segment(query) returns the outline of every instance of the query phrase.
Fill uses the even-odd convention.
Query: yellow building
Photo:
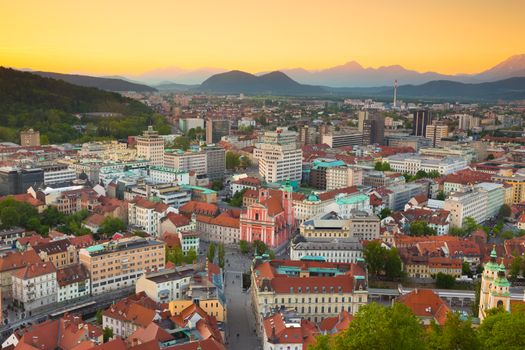
[[[213,316],[220,322],[224,322],[226,319],[226,309],[221,303],[218,299],[202,299],[197,303],[208,315]],[[176,300],[169,302],[169,310],[172,315],[177,315],[181,313],[185,309],[189,306],[193,304],[193,300]]]
[[[512,186],[512,204],[517,204],[525,201],[525,176],[516,174],[511,176],[494,176],[493,179],[496,182],[500,183],[504,183]],[[507,195],[505,203],[507,204]]]

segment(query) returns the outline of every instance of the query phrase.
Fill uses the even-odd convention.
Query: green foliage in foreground
[[[449,313],[443,326],[432,322],[430,326],[425,328],[409,308],[397,303],[392,307],[385,307],[373,303],[368,305],[361,307],[350,324],[349,328],[338,334],[331,336],[321,335],[316,339],[316,343],[308,347],[309,350],[352,350],[356,349],[393,350],[490,350],[516,350],[525,348],[525,313],[521,311],[510,314],[503,311],[491,312],[478,329],[473,328],[470,320],[464,320],[456,313]]]

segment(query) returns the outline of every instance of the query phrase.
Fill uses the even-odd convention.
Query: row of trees
[[[474,329],[470,320],[465,320],[457,313],[449,313],[443,326],[432,322],[429,328],[425,328],[411,310],[402,304],[396,303],[391,307],[385,307],[374,303],[361,307],[346,330],[335,336],[319,336],[315,344],[309,346],[309,350],[347,350],[362,349],[421,350],[467,350],[490,349],[496,350],[519,349],[525,348],[525,312],[508,313],[496,310],[490,313],[478,329]]]
[[[415,175],[413,175],[406,173],[402,175],[405,177],[406,182],[414,181],[419,179],[428,178],[437,178],[441,177],[441,175],[437,170],[433,170],[429,172],[427,172],[423,170],[419,170]]]
[[[181,247],[177,246],[170,248],[166,245],[166,251],[165,256],[166,262],[172,262],[175,266],[179,266],[185,264],[191,264],[196,262],[198,256],[196,251],[192,247],[185,255]]]
[[[244,240],[240,240],[239,243],[239,247],[242,254],[247,254],[253,252],[253,253],[257,252],[257,255],[268,254],[270,259],[274,259],[275,257],[275,253],[263,242],[259,240],[254,241],[253,243],[250,243]]]
[[[244,156],[236,152],[230,151],[229,150],[226,154],[226,169],[231,170],[235,170],[240,168],[244,169],[248,168],[252,164],[250,159],[246,156]]]
[[[215,262],[215,257],[217,252],[217,256],[218,262],[219,267],[224,268],[225,264],[225,248],[223,243],[219,243],[218,246],[215,242],[211,242],[209,246],[208,247],[207,254],[207,258],[209,262]]]

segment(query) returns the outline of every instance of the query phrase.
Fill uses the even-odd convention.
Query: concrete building
[[[505,204],[505,194],[506,190],[503,184],[499,184],[487,182],[483,182],[475,185],[474,188],[478,191],[487,194],[486,213],[487,218],[493,218],[497,216],[502,205]]]
[[[39,131],[36,131],[31,128],[31,129],[21,131],[20,134],[21,143],[19,144],[23,147],[40,146],[40,135]]]
[[[284,128],[279,128],[275,131],[269,131],[265,132],[262,143],[257,143],[254,152],[254,156],[259,162],[259,175],[264,178],[267,182],[279,182],[287,180],[296,181],[300,181],[302,174],[302,150],[297,147],[297,133]]]
[[[194,129],[199,128],[204,129],[204,119],[200,118],[183,118],[179,119],[179,129],[180,129],[182,133],[186,134],[190,129]]]
[[[0,257],[0,280],[1,294],[2,298],[8,299],[12,297],[12,278],[13,274],[25,268],[26,266],[37,263],[41,261],[38,255],[35,251],[31,249],[24,252],[10,252]]]
[[[196,222],[196,230],[201,233],[201,238],[206,241],[210,241],[228,244],[238,244],[241,236],[240,231],[240,211],[229,210],[223,212],[216,216],[197,215]]]
[[[187,190],[180,186],[169,183],[163,183],[165,184],[149,185],[138,185],[128,188],[124,194],[124,200],[132,201],[137,197],[141,197],[145,199],[154,198],[159,200],[170,207],[178,208],[187,203],[191,200],[191,191]]]
[[[385,123],[384,116],[378,113],[373,113],[364,121],[362,133],[363,133],[363,145],[370,145],[377,144],[382,145],[384,142],[384,137]]]
[[[337,316],[343,309],[351,314],[357,313],[360,307],[368,303],[367,276],[364,266],[360,264],[281,260],[263,261],[259,258],[252,269],[252,293],[258,324],[261,325],[262,319],[279,309],[284,310],[294,310],[301,317],[313,322],[317,322],[327,317]]]
[[[43,170],[44,174],[44,185],[54,187],[66,186],[70,185],[78,177],[74,169],[70,169],[67,164],[52,163],[54,164],[40,164],[39,167]]]
[[[14,303],[25,311],[30,312],[35,310],[57,302],[57,290],[56,267],[51,263],[45,262],[30,264],[14,273],[12,277],[12,292]]]
[[[426,131],[426,127],[432,123],[432,111],[428,110],[419,110],[413,112],[413,114],[412,135],[417,136],[424,136]]]
[[[91,290],[93,295],[101,294],[113,290],[133,286],[136,280],[146,271],[152,271],[164,269],[165,265],[165,252],[164,243],[160,241],[147,239],[139,237],[130,237],[104,243],[81,249],[79,253],[79,261],[86,267],[90,274],[91,278]]]
[[[76,248],[74,244],[73,245],[69,239],[62,239],[53,241],[36,245],[33,249],[39,256],[42,261],[52,263],[57,269],[78,263],[78,253]]]
[[[171,211],[175,211],[175,209],[168,206],[168,205],[161,202],[154,202],[144,198],[137,197],[128,203],[128,221],[129,225],[134,226],[144,231],[150,235],[157,235],[162,217],[163,218]]]
[[[328,262],[347,263],[356,263],[363,258],[362,250],[362,246],[357,237],[350,237],[345,239],[321,240],[309,240],[305,242],[292,243],[290,249],[290,260],[304,260],[321,258]]]
[[[443,137],[444,138],[448,137],[448,126],[445,124],[439,124],[435,122],[430,125],[426,125],[425,136],[426,138],[431,140],[432,142],[432,147],[439,147],[443,146],[441,141]]]
[[[172,167],[158,166],[151,166],[148,168],[149,180],[157,184],[163,184],[167,183],[181,185],[190,185],[190,179],[189,172],[187,171],[176,169]]]
[[[201,151],[197,151],[167,150],[164,157],[164,166],[178,170],[178,171],[187,172],[193,171],[198,176],[203,176],[207,174],[207,157],[205,152]]]
[[[226,119],[220,120],[210,119],[206,119],[206,144],[215,144],[221,141],[222,137],[230,135],[230,121]]]
[[[359,186],[363,184],[363,170],[360,168],[345,165],[341,166],[330,167],[326,169],[326,190],[335,190],[335,189],[353,186]]]
[[[451,227],[462,227],[466,217],[470,217],[480,224],[488,219],[487,213],[488,193],[481,191],[471,191],[467,192],[455,192],[450,194],[445,200],[444,209],[450,211],[451,219],[450,223]]]
[[[212,180],[220,179],[224,178],[226,169],[226,154],[225,149],[220,147],[214,146],[207,146],[203,149],[206,155],[206,159],[207,173],[209,179]]]
[[[426,157],[412,153],[400,153],[385,158],[384,161],[388,162],[392,170],[402,173],[406,173],[414,175],[419,171],[422,170],[426,172],[436,171],[443,175],[451,174],[460,170],[467,168],[468,162],[463,158],[450,156],[440,159],[430,157]]]
[[[136,139],[137,157],[143,159],[148,160],[151,165],[164,165],[164,142],[163,138],[159,136],[158,132],[154,130],[152,126],[149,126],[147,130],[143,132],[142,136],[137,136]]]
[[[512,204],[518,204],[525,201],[525,174],[518,171],[516,174],[510,175],[497,175],[493,176],[493,181],[500,183],[504,183],[512,186]]]
[[[144,292],[147,296],[156,302],[161,303],[171,302],[170,301],[183,299],[187,290],[188,290],[192,277],[196,271],[190,267],[182,267],[146,273],[139,278],[136,283],[135,290],[136,293]]]
[[[26,193],[30,187],[37,188],[43,187],[44,183],[44,171],[40,168],[29,168],[7,167],[0,167],[0,195],[13,195]]]
[[[336,148],[348,146],[355,146],[362,145],[363,141],[363,133],[343,133],[337,134],[331,133],[333,134],[326,134],[322,135],[321,139],[321,143],[326,144],[332,148]]]
[[[318,217],[303,222],[300,226],[300,234],[308,240],[346,240],[355,238],[361,241],[366,240],[374,240],[380,238],[380,221],[378,217],[374,215],[368,215],[367,213],[359,212],[353,213],[353,215],[345,219],[335,213],[331,212]]]
[[[388,146],[397,147],[412,147],[415,151],[419,151],[422,147],[432,147],[432,141],[422,136],[404,135],[389,135],[385,137],[385,141]]]

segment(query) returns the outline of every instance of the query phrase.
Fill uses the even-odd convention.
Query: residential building
[[[147,130],[143,132],[142,136],[137,136],[136,139],[137,157],[143,159],[148,160],[150,165],[164,165],[164,139],[159,136],[158,132],[154,130],[152,126],[149,126]]]
[[[425,326],[430,326],[433,321],[443,327],[447,318],[448,313],[453,312],[446,302],[430,289],[421,289],[417,288],[412,291],[395,299],[394,303],[401,303],[408,307],[413,313]]]
[[[195,230],[195,220],[187,218],[186,216],[173,212],[169,212],[163,219],[162,217],[159,227],[158,235],[161,236],[166,232],[171,233],[175,233],[184,232],[188,231]]]
[[[428,110],[419,110],[413,112],[412,135],[419,136],[423,136],[425,135],[426,127],[432,123],[432,111]]]
[[[349,237],[342,239],[336,239],[328,240],[323,238],[318,240],[311,239],[306,241],[300,241],[296,243],[292,243],[290,247],[290,259],[293,260],[310,260],[309,259],[340,263],[356,263],[363,258],[362,250],[362,246],[357,237]]]
[[[384,161],[388,162],[392,170],[402,173],[406,173],[414,175],[419,171],[422,170],[426,172],[437,171],[439,174],[444,175],[450,174],[461,170],[467,168],[468,164],[464,158],[450,156],[440,159],[429,157],[425,157],[417,154],[407,153],[399,153],[385,158]]]
[[[136,294],[143,292],[151,299],[158,303],[164,303],[176,300],[182,299],[189,287],[191,279],[195,272],[194,268],[186,267],[182,267],[180,268],[166,269],[164,270],[146,273],[139,278],[136,283],[135,290]]]
[[[39,166],[44,172],[44,185],[47,186],[57,187],[70,185],[77,177],[75,170],[71,169],[65,164],[55,163],[50,164],[40,164]]]
[[[25,234],[26,230],[22,228],[16,227],[15,228],[5,229],[0,230],[0,245],[3,246],[14,246],[19,238],[21,238],[25,236]],[[2,200],[0,197],[0,201]]]
[[[164,269],[165,263],[165,250],[163,242],[139,237],[130,237],[104,243],[81,249],[79,255],[79,260],[89,271],[91,278],[91,290],[93,295],[99,294],[124,287],[134,286],[136,280],[146,271],[152,271]]]
[[[380,232],[380,221],[378,217],[374,215],[370,215],[365,212],[355,212],[346,218],[344,218],[333,212],[322,215],[316,218],[304,221],[300,226],[300,234],[308,240],[329,239],[345,240],[355,238],[360,241],[367,240],[375,240],[379,238]]]
[[[263,350],[289,349],[300,350],[306,350],[308,346],[316,342],[315,338],[319,333],[318,329],[315,323],[298,317],[293,312],[291,317],[286,313],[277,312],[273,315],[266,317],[263,321]]]
[[[482,223],[489,218],[487,209],[488,201],[488,193],[481,191],[469,191],[467,192],[455,192],[450,194],[445,200],[444,209],[450,212],[451,218],[450,225],[453,227],[462,227],[464,222],[465,218],[470,217],[474,219],[478,223]]]
[[[279,128],[275,131],[266,131],[263,137],[263,142],[257,144],[253,154],[255,159],[259,161],[259,175],[268,182],[281,182],[286,180],[297,181],[301,181],[302,171],[302,150],[297,147],[297,133],[284,128]]]
[[[149,185],[148,184],[142,185],[138,185],[128,188],[126,192],[124,192],[124,200],[131,201],[138,197],[153,200],[158,200],[169,207],[178,208],[187,203],[191,200],[191,191],[186,189],[182,186],[171,183],[163,183],[165,184]]]
[[[240,178],[230,183],[230,192],[232,196],[236,194],[236,193],[245,189],[257,190],[260,186],[261,182],[258,178],[254,177],[250,177],[246,177]]]
[[[92,211],[95,207],[99,205],[98,198],[100,195],[91,188],[86,187],[67,189],[63,191],[57,191],[56,196],[46,196],[46,204],[55,204],[58,211],[64,214],[72,214],[84,210]],[[54,197],[54,202],[47,201]]]
[[[34,251],[38,254],[41,260],[45,262],[51,262],[57,269],[78,263],[78,254],[77,250],[75,246],[70,240],[66,238],[66,239],[55,240],[45,243],[39,244],[33,247]]]
[[[57,302],[61,302],[84,297],[91,295],[90,287],[91,287],[89,272],[85,266],[79,263],[72,265],[57,269],[56,275],[57,281]]]
[[[34,250],[31,249],[23,252],[9,252],[4,255],[0,256],[0,275],[1,297],[5,299],[8,299],[12,297],[12,278],[13,274],[25,268],[26,266],[40,262],[41,262],[40,258]]]
[[[358,186],[363,185],[363,170],[360,168],[345,165],[343,166],[328,167],[326,170],[326,190],[330,191],[331,190],[353,186]]]
[[[259,258],[255,262],[252,272],[252,293],[258,324],[261,325],[262,319],[272,314],[277,310],[294,310],[297,315],[310,321],[317,322],[327,317],[337,316],[343,309],[352,314],[357,313],[360,307],[368,303],[367,276],[364,264],[336,263],[312,261],[301,261],[281,260],[263,261]]]
[[[339,160],[331,159],[324,159],[320,158],[316,159],[312,162],[312,166],[310,170],[309,185],[317,189],[323,190],[327,190],[327,173],[328,169],[335,167],[342,167],[346,165],[343,161]]]
[[[157,184],[163,184],[167,183],[181,185],[190,185],[190,177],[188,171],[183,171],[176,169],[172,167],[158,166],[150,166],[148,169],[149,176],[149,180]]]
[[[363,145],[372,145],[377,144],[382,145],[384,142],[384,137],[385,123],[384,116],[378,113],[371,113],[368,117],[364,122],[362,131],[363,135]]]
[[[364,172],[362,179],[362,185],[367,186],[374,187],[374,188],[387,186],[396,184],[405,183],[405,178],[400,173],[394,172],[387,172],[371,170]]]
[[[30,264],[23,268],[16,271],[12,276],[12,292],[14,303],[28,313],[37,309],[57,302],[57,287],[56,268],[52,263],[46,262],[39,262]]]
[[[21,141],[20,144],[23,148],[24,147],[40,146],[40,132],[31,128],[27,130],[22,130],[20,133],[20,137]]]
[[[228,244],[238,244],[241,236],[240,231],[240,211],[232,210],[222,211],[218,216],[197,215],[196,220],[196,230],[201,234],[201,238],[205,241],[210,241]]]
[[[165,217],[169,211],[175,211],[175,209],[168,206],[168,205],[161,202],[154,202],[144,198],[137,197],[128,203],[128,224],[134,226],[143,230],[150,235],[158,235],[161,219]]]
[[[320,192],[312,193],[307,196],[300,193],[292,193],[294,215],[296,220],[300,222],[325,213],[339,210],[339,206],[336,202],[337,198],[348,196],[358,195],[357,188],[354,186],[348,187],[340,188],[324,192]],[[359,203],[355,204],[359,206]]]
[[[518,204],[525,201],[525,173],[519,171],[513,175],[497,175],[493,176],[493,181],[500,183],[504,183],[512,186],[512,204]]]
[[[317,132],[315,127],[311,127],[307,125],[305,125],[299,129],[299,142],[301,146],[314,144],[318,143],[317,141],[319,137],[319,133]]]
[[[386,145],[393,147],[411,147],[413,150],[418,151],[422,148],[427,147],[432,147],[432,141],[422,136],[404,135],[389,135],[385,137]]]

